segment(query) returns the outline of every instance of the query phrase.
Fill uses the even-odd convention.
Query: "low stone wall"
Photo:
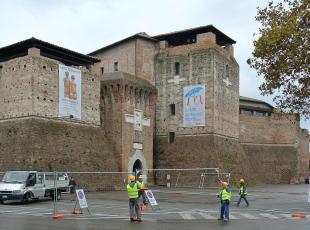
[[[298,160],[297,157],[298,152],[296,147],[287,145],[286,146],[276,145],[257,145],[243,144],[242,146],[248,158],[248,162],[247,163],[251,169],[250,178],[257,183],[272,184],[278,183],[282,183],[286,184],[298,182],[302,183],[303,181],[298,178],[297,171],[297,164]]]
[[[71,172],[110,171],[119,171],[119,169],[114,155],[102,129],[98,126],[93,126],[51,119],[46,119],[34,117],[25,118],[0,121],[0,171],[15,170],[59,171]],[[91,190],[96,189],[96,180],[90,180],[91,177],[83,175],[89,179],[75,178],[81,185],[86,186]],[[112,187],[114,182],[108,177],[103,177],[100,182],[106,185],[106,187]]]
[[[296,175],[298,158],[298,149],[293,145],[270,145],[240,144],[237,140],[214,135],[207,135],[203,136],[177,136],[174,143],[169,144],[167,136],[156,137],[155,144],[156,148],[154,154],[155,164],[155,168],[194,168],[199,167],[203,168],[210,167],[219,167],[222,171],[231,173],[231,184],[237,184],[240,178],[244,178],[250,184],[298,183],[303,183],[303,180]],[[162,184],[166,184],[164,175],[161,180],[157,179],[157,183]]]
[[[210,135],[205,135],[203,136],[177,136],[175,142],[171,144],[168,143],[168,139],[166,136],[156,137],[155,144],[156,148],[154,154],[155,164],[154,168],[219,168],[224,172],[230,172],[232,176],[231,181],[233,183],[242,177],[246,177],[250,171],[249,164],[243,162],[249,162],[243,150],[237,140],[230,138],[225,138],[220,136]]]

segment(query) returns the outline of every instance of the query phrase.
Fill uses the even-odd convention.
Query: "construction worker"
[[[219,196],[220,197],[221,207],[221,212],[219,220],[229,221],[229,205],[231,197],[231,191],[229,187],[227,182],[224,182],[220,181],[222,186],[222,189]]]
[[[135,176],[131,175],[129,178],[130,182],[127,185],[127,189],[129,201],[129,206],[130,212],[129,210],[130,217],[130,222],[137,221],[141,222],[141,215],[139,206],[138,201],[138,190],[140,189],[139,185],[135,182]]]
[[[138,192],[138,201],[140,201],[141,199],[142,196],[142,200],[144,206],[147,205],[147,201],[145,195],[144,190],[146,190],[145,183],[144,185],[143,179],[143,175],[139,175],[137,183],[138,184],[140,188]]]
[[[243,199],[244,199],[246,203],[247,208],[249,205],[249,203],[246,197],[247,193],[247,188],[246,188],[244,179],[240,179],[239,194],[240,195],[239,199],[237,203],[237,206],[239,206],[242,198]]]

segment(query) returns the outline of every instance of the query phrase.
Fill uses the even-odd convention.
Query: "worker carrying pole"
[[[227,182],[224,182],[220,180],[218,181],[220,182],[222,187],[221,191],[219,195],[221,205],[220,212],[220,216],[219,220],[229,221],[229,206],[231,198],[231,190]]]
[[[127,185],[127,189],[129,201],[129,208],[130,220],[131,222],[136,221],[140,222],[142,221],[141,216],[141,214],[138,202],[138,190],[140,189],[139,185],[135,182],[135,176],[131,175],[129,178],[130,181]]]
[[[244,200],[246,203],[247,208],[249,205],[249,203],[246,197],[247,193],[247,188],[246,188],[244,179],[240,179],[239,191],[239,195],[240,195],[239,199],[237,203],[237,206],[239,206],[242,198],[243,200],[244,198]]]

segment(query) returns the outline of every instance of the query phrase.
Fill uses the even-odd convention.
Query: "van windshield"
[[[22,171],[15,171],[17,172],[11,171],[7,171],[9,172],[6,172],[2,180],[2,182],[7,183],[25,183],[29,174],[28,172]]]

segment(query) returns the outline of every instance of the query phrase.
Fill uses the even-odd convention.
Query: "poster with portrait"
[[[65,117],[77,119],[81,120],[81,71],[78,69],[70,67],[63,65],[59,65],[59,117]]]
[[[183,90],[183,127],[192,127],[205,126],[205,85],[203,84],[198,84],[200,85],[188,86],[184,87]]]

